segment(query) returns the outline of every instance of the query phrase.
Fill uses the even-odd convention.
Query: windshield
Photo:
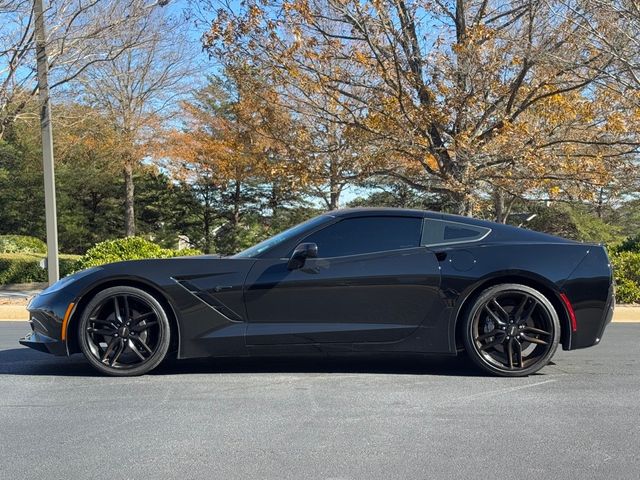
[[[316,226],[328,221],[331,217],[322,215],[313,218],[288,229],[249,248],[234,255],[232,258],[250,258],[255,257],[297,236],[307,230],[313,229]]]

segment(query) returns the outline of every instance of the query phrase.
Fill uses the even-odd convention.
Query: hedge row
[[[40,262],[43,260],[44,256],[40,255],[20,254],[6,254],[0,254],[0,285],[18,283],[43,282],[47,282],[47,271],[40,266]],[[60,255],[60,276],[63,277],[75,271],[77,262],[79,257],[74,255]]]
[[[87,251],[80,259],[77,265],[77,269],[82,269],[120,261],[156,258],[169,258],[179,256],[197,255],[202,253],[200,251],[193,249],[176,250],[164,248],[154,243],[139,237],[130,237],[121,239],[107,241],[98,243]]]
[[[46,244],[41,240],[35,237],[19,235],[0,235],[0,254],[20,253],[25,254],[46,254],[47,250]]]
[[[612,264],[616,286],[616,299],[618,303],[630,304],[633,303],[640,303],[640,252],[624,251],[620,252],[614,252],[610,254],[610,259]]]
[[[91,267],[119,261],[153,258],[169,258],[178,256],[195,255],[202,253],[193,249],[175,250],[163,248],[154,243],[139,237],[131,237],[115,240],[102,242],[97,244],[86,252],[82,257],[74,255],[60,255],[60,278],[76,271]],[[15,242],[11,245],[20,244],[23,251],[19,253],[0,253],[0,285],[15,283],[47,282],[47,272],[39,265],[45,255],[32,253],[31,249],[38,244],[27,240],[21,242]],[[24,239],[38,240],[31,237],[23,237]]]
[[[633,303],[640,303],[640,234],[632,237],[627,238],[623,243],[609,247],[609,256],[612,264],[616,287],[616,299],[618,303],[632,304]]]

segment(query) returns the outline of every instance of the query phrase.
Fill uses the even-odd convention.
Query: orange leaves
[[[424,162],[431,170],[436,171],[439,169],[439,164],[437,160],[433,154],[428,153],[425,157]]]
[[[70,104],[72,105],[59,105],[56,109],[56,127],[54,131],[54,144],[56,161],[67,162],[77,169],[86,168],[91,165],[100,165],[101,169],[117,171],[121,165],[118,160],[131,148],[118,130],[113,125],[111,120],[97,110],[89,107]]]
[[[307,0],[296,0],[290,1],[283,2],[283,10],[290,15],[299,15],[304,21],[308,22],[312,20],[312,12],[310,8]]]
[[[624,116],[619,112],[613,112],[607,116],[606,123],[606,131],[613,133],[625,133],[628,131],[627,122]]]
[[[344,164],[360,173],[385,167],[419,185],[434,184],[468,196],[498,186],[519,196],[539,195],[582,197],[613,178],[609,171],[618,171],[629,162],[624,143],[631,132],[640,131],[640,101],[636,98],[635,108],[620,108],[629,98],[616,97],[599,72],[608,65],[606,57],[589,46],[583,30],[576,30],[572,18],[560,18],[552,6],[543,2],[521,7],[479,10],[468,2],[446,2],[440,5],[415,1],[398,2],[339,0],[318,3],[307,0],[274,0],[264,7],[262,22],[225,45],[224,55],[231,51],[267,77],[291,116],[309,128],[297,129],[291,123],[286,126],[304,137],[293,143],[302,155],[317,148],[319,135],[327,135],[332,128],[348,133],[352,157]],[[334,125],[314,133],[313,123],[322,120]],[[456,13],[464,13],[465,27],[455,23]],[[251,9],[243,7],[243,13],[233,20],[237,24]],[[464,4],[465,12],[454,11],[458,4]],[[231,21],[223,16],[215,20]]]
[[[182,103],[183,127],[169,132],[157,158],[164,157],[165,165],[175,177],[183,181],[193,181],[203,175],[207,176],[208,180],[222,186],[230,182],[236,182],[258,184],[275,182],[297,188],[291,180],[298,172],[297,164],[288,160],[285,145],[281,140],[290,119],[277,109],[278,97],[276,92],[264,86],[251,71],[239,65],[235,70],[228,70],[226,80],[216,80],[197,94],[194,101]]]
[[[360,50],[354,50],[353,55],[353,59],[361,64],[365,66],[369,64],[369,60],[370,60],[364,52]]]

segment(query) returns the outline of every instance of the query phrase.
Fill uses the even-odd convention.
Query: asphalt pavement
[[[147,377],[113,378],[97,376],[80,356],[57,358],[17,345],[17,338],[27,332],[27,322],[0,322],[0,479],[357,479],[640,479],[640,324],[610,324],[600,346],[572,352],[558,352],[552,364],[529,378],[504,379],[481,376],[462,358],[264,360],[235,359],[169,362]]]

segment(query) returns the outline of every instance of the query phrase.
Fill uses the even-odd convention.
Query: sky
[[[201,69],[202,80],[204,81],[207,75],[214,75],[220,72],[219,66],[215,64],[215,61],[209,58],[207,53],[202,50],[201,37],[207,26],[204,22],[207,16],[206,12],[200,11],[195,14],[196,19],[189,23],[189,29],[187,33],[189,41],[193,46],[194,63],[199,71]],[[193,2],[189,0],[172,0],[166,7],[172,14],[177,16],[192,15]],[[341,206],[345,206],[349,202],[361,196],[366,196],[372,192],[370,190],[348,186],[343,190],[340,200]],[[322,206],[321,200],[317,200],[318,205]],[[195,85],[199,83],[196,78]]]

